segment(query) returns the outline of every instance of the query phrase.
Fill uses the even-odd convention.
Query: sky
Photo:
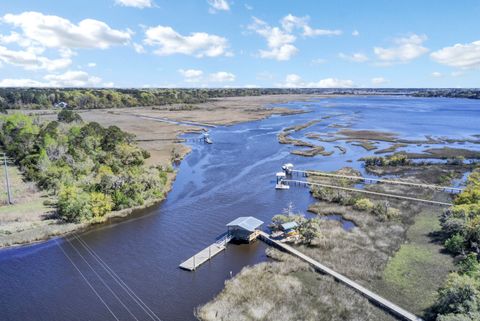
[[[0,0],[0,87],[136,87],[140,88],[171,87],[312,87],[316,88],[347,87],[459,87],[478,88],[480,83],[480,0],[364,0],[309,0],[55,0]]]

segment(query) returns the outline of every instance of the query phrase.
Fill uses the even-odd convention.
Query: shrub
[[[58,113],[57,117],[59,122],[69,123],[76,122],[82,122],[82,119],[80,115],[71,110],[65,109],[64,109]]]
[[[79,188],[75,186],[65,186],[61,188],[58,197],[58,203],[57,203],[59,214],[61,218],[68,222],[80,222],[91,217],[90,195]]]
[[[111,211],[113,205],[112,198],[108,195],[106,195],[102,193],[97,192],[93,192],[88,196],[90,196],[90,200],[89,205],[94,218],[98,218],[102,217],[107,213]]]
[[[458,234],[455,234],[446,240],[444,245],[447,250],[452,253],[456,254],[463,253],[465,248],[465,239],[462,235]]]
[[[372,201],[368,199],[364,198],[363,198],[356,200],[353,206],[354,208],[355,209],[361,211],[370,211],[373,209],[374,205]]]

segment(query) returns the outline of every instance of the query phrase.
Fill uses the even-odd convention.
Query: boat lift
[[[204,133],[203,135],[203,139],[205,143],[209,144],[213,144],[213,142],[210,138],[209,134],[208,133]]]

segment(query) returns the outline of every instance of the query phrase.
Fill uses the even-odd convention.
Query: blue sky
[[[454,1],[372,0],[367,1],[349,0],[327,1],[277,0],[273,1],[211,0],[71,0],[67,1],[53,0],[5,0],[0,3],[0,86],[170,87],[480,87],[480,2],[473,0]]]

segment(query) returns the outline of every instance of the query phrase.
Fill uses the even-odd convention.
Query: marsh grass
[[[237,321],[258,320],[272,321],[309,320],[322,321],[359,320],[395,320],[376,307],[369,304],[365,298],[351,289],[340,284],[329,277],[315,272],[305,263],[289,255],[273,249],[267,250],[269,256],[273,257],[277,261],[270,263],[263,263],[250,267],[245,268],[234,278],[226,282],[224,290],[219,294],[215,300],[197,309],[196,314],[200,320],[233,320]]]

